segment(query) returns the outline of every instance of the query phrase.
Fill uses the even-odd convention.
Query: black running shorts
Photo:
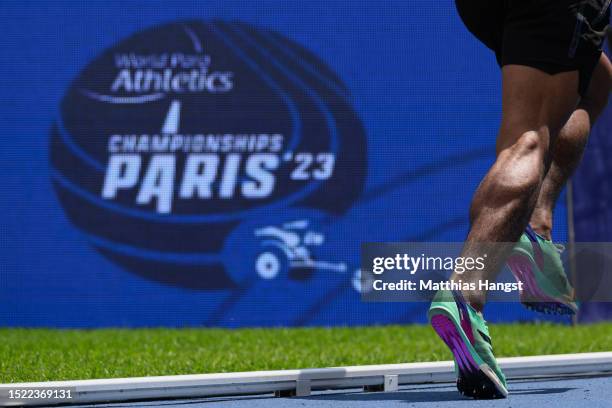
[[[495,52],[499,66],[514,64],[534,67],[550,74],[578,70],[580,75],[579,94],[584,95],[588,88],[593,71],[600,57],[602,44],[610,18],[609,11],[611,0],[456,0],[457,9],[466,26],[478,39]]]

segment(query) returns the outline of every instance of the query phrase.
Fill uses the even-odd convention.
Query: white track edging
[[[372,389],[394,390],[400,385],[455,381],[453,361],[439,362],[360,366],[313,369],[169,376],[47,382],[0,384],[1,405],[28,405],[75,404],[130,401],[135,400],[204,397],[274,393],[282,395],[298,394],[307,396],[311,390],[338,389],[365,387]],[[524,357],[500,358],[499,362],[507,377],[512,379],[542,376],[554,377],[575,375],[612,373],[612,352]],[[6,396],[9,390],[32,389],[70,389],[71,400],[54,400],[30,399],[7,401]]]

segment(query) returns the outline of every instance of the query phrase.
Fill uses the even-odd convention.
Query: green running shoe
[[[521,302],[529,309],[544,313],[572,315],[578,312],[578,306],[574,298],[574,291],[566,275],[560,255],[564,248],[559,246],[537,234],[532,228],[528,226],[513,250],[507,262],[510,269],[518,282],[523,282],[523,289],[520,294]]]
[[[505,398],[508,394],[505,377],[498,365],[493,353],[491,340],[487,326],[481,314],[477,312],[468,304],[464,301],[461,293],[441,290],[435,296],[428,313],[428,317],[432,327],[453,353],[457,378],[457,388],[461,394],[478,399],[484,399]]]

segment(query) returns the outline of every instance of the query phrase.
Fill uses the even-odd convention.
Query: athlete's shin
[[[453,275],[453,279],[460,279],[466,282],[494,281],[508,256],[511,246],[504,246],[499,243],[511,243],[517,241],[526,225],[536,202],[546,167],[548,131],[545,127],[538,130],[523,133],[514,144],[502,150],[495,163],[478,188],[474,196],[471,209],[471,227],[462,256],[477,257],[487,253],[486,267],[482,270],[476,270]],[[486,300],[486,292],[477,290],[470,292],[464,292],[465,299],[478,310],[482,309]]]

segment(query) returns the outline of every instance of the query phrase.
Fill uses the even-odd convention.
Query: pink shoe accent
[[[446,316],[440,314],[432,317],[431,322],[432,326],[438,335],[445,343],[449,348],[453,354],[460,371],[464,373],[472,373],[479,370],[478,365],[472,356],[453,322]]]

